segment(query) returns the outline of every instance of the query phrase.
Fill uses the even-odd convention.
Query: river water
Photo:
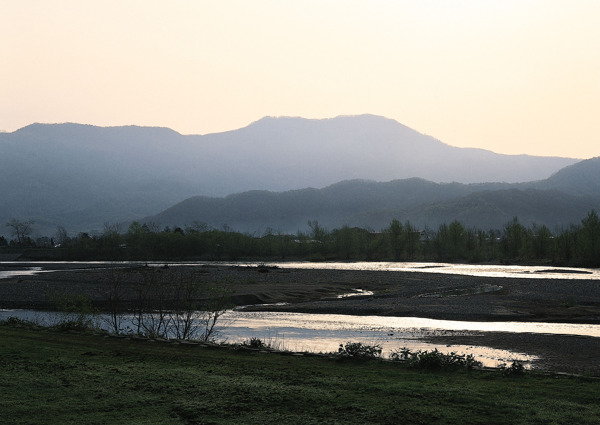
[[[260,263],[269,266],[274,266],[282,268],[345,270],[386,271],[396,271],[428,273],[454,274],[487,277],[545,279],[573,279],[600,280],[600,269],[574,268],[568,268],[541,266],[484,265],[440,263],[400,262],[316,262],[275,262],[273,263]],[[250,265],[255,265],[259,263],[243,263]]]
[[[381,345],[385,355],[404,347],[414,350],[432,350],[436,348],[443,352],[454,352],[473,355],[486,366],[492,367],[515,360],[527,363],[534,361],[535,357],[528,354],[477,346],[470,346],[430,344],[423,340],[430,336],[454,334],[479,334],[486,332],[540,333],[547,334],[576,335],[600,338],[600,325],[586,324],[503,322],[476,322],[437,320],[424,318],[367,316],[268,312],[247,312],[242,309],[228,311],[220,320],[217,341],[237,343],[253,338],[258,338],[274,347],[294,351],[331,352],[337,351],[339,345],[350,341]],[[296,268],[425,272],[511,278],[547,278],[600,280],[600,271],[593,269],[586,269],[513,266],[475,265],[464,265],[437,263],[298,263],[268,263],[264,265],[285,268]],[[0,320],[13,316],[48,324],[57,319],[55,314],[23,310],[0,310]],[[29,270],[0,271],[0,278],[43,272],[41,266],[33,265]],[[107,327],[106,318],[97,317],[98,325]],[[256,263],[218,263],[222,265],[256,265]],[[200,265],[216,263],[179,263],[179,265]],[[45,264],[45,272],[53,271]],[[103,263],[95,263],[96,268]],[[153,263],[158,266],[166,263]]]
[[[317,314],[262,312],[248,312],[232,310],[227,312],[219,319],[215,341],[225,343],[241,343],[252,338],[258,338],[266,344],[275,349],[299,352],[327,353],[336,352],[341,344],[352,342],[382,346],[384,358],[402,348],[408,348],[413,351],[437,349],[445,353],[453,352],[466,355],[472,355],[485,366],[492,367],[518,360],[527,366],[537,358],[529,354],[478,346],[431,344],[422,340],[431,336],[446,335],[477,334],[477,332],[459,329],[477,328],[476,322],[459,322],[441,321],[419,318],[405,318]],[[0,313],[0,320],[15,317],[45,326],[51,326],[65,319],[65,315],[61,313],[26,310],[2,309]],[[110,329],[108,315],[98,315],[94,317],[95,325],[106,330]],[[125,332],[134,328],[131,317],[124,317],[122,325]]]
[[[31,267],[24,270],[14,270],[0,271],[0,279],[2,279],[14,277],[19,276],[32,275],[38,273],[42,271],[42,267]]]
[[[152,266],[162,266],[166,264],[173,266],[193,266],[212,265],[235,266],[255,266],[262,265],[283,268],[312,269],[341,270],[390,271],[453,274],[487,277],[545,279],[573,279],[600,280],[600,269],[578,268],[568,268],[544,266],[483,265],[475,264],[432,263],[412,262],[259,262],[144,262],[110,262],[97,261],[93,262],[26,262],[31,266],[27,269],[0,271],[0,279],[21,274],[22,275],[65,270],[64,266],[72,266],[84,269],[86,265],[92,265],[97,268],[103,266],[110,267],[116,264],[144,264]],[[7,269],[23,264],[23,262],[0,262]],[[55,269],[51,269],[52,264],[61,265]]]

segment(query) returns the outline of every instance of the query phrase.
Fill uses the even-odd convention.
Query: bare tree
[[[137,300],[136,314],[134,317],[134,323],[138,333],[153,338],[168,338],[172,319],[169,307],[172,290],[172,286],[168,282],[163,280],[159,270],[151,268],[146,268],[141,274],[141,282],[136,286]]]
[[[228,307],[229,291],[227,285],[206,282],[193,270],[172,267],[164,268],[143,267],[121,271],[111,270],[105,278],[107,305],[110,313],[109,324],[115,332],[122,332],[122,317],[126,314],[123,303],[127,285],[131,285],[132,295],[134,294],[132,323],[135,333],[153,338],[174,338],[184,340],[196,339],[206,342],[214,339],[218,331],[217,322]],[[128,283],[124,283],[123,279],[127,279]]]
[[[11,228],[11,232],[12,236],[16,236],[18,244],[21,245],[28,238],[32,231],[32,227],[35,221],[31,220],[26,220],[24,221],[14,218],[5,224],[7,227]]]
[[[55,240],[57,244],[63,244],[68,241],[69,238],[66,229],[62,226],[58,226],[56,231]]]
[[[121,271],[114,267],[110,267],[107,271],[106,275],[104,277],[104,281],[106,292],[106,298],[108,310],[108,324],[113,332],[117,334],[123,331],[122,326],[125,314],[125,309],[123,304],[125,288],[123,276]]]
[[[206,342],[213,340],[217,334],[216,326],[219,319],[229,306],[228,299],[230,292],[226,285],[212,285],[205,282],[201,284],[193,274],[181,274],[177,281],[177,291],[174,298],[174,303],[176,307],[173,311],[172,332],[178,339],[196,339]]]

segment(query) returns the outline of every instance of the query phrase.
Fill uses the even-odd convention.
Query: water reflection
[[[360,296],[370,296],[375,294],[373,293],[375,292],[362,289],[354,289],[353,292],[349,293],[341,294],[337,296],[338,299],[351,297]]]
[[[600,337],[600,325],[586,324],[505,322],[484,322],[448,321],[418,318],[309,314],[293,313],[229,311],[224,317],[221,324],[226,324],[221,333],[221,338],[229,342],[239,342],[255,337],[284,349],[295,351],[330,352],[336,351],[340,344],[349,341],[371,344],[380,344],[388,355],[394,350],[404,347],[414,350],[431,350],[435,348],[446,353],[454,351],[460,354],[472,354],[487,367],[514,360],[529,362],[536,358],[525,353],[516,353],[476,346],[449,346],[423,342],[427,337],[449,331],[470,333],[487,332],[509,332],[577,335]],[[373,263],[369,262],[347,263],[291,263],[270,263],[266,265],[285,268],[388,271],[458,274],[478,276],[528,278],[600,280],[600,271],[592,269],[573,269],[519,266],[472,265],[437,263]],[[64,265],[74,265],[79,270],[86,269],[86,264],[109,267],[115,263],[107,262],[79,263],[73,262],[61,262],[62,267],[52,268],[52,263],[28,263],[31,267],[14,270],[0,271],[0,278],[4,278],[65,269]],[[20,310],[0,310],[0,320],[13,316],[47,324],[51,319],[50,313]],[[169,263],[169,265],[201,266],[206,265],[233,266],[257,266],[257,263],[217,263],[195,262],[191,263]],[[484,285],[473,290],[484,292],[501,290],[500,285]],[[425,295],[432,296],[458,296],[466,294],[456,291]],[[345,296],[368,295],[359,290]],[[106,326],[106,320],[100,317],[98,324]],[[165,262],[147,264],[153,266],[163,266]],[[11,267],[11,263],[4,262],[2,266]],[[124,263],[134,265],[139,263]]]
[[[223,318],[228,324],[220,333],[220,337],[229,342],[239,343],[251,338],[258,338],[276,348],[301,352],[336,352],[340,345],[349,341],[381,346],[385,357],[405,346],[412,351],[437,349],[444,353],[455,352],[459,354],[472,355],[485,366],[493,367],[516,360],[528,364],[535,361],[537,357],[524,353],[478,346],[436,344],[424,342],[424,339],[434,336],[472,335],[481,333],[468,331],[455,331],[455,326],[445,327],[443,321],[432,321],[423,324],[420,318],[398,318],[390,317],[287,313],[230,311]]]
[[[383,271],[396,271],[430,273],[454,274],[487,277],[549,279],[571,279],[600,280],[600,269],[550,267],[546,266],[520,266],[465,264],[437,263],[405,262],[273,262],[269,263],[245,262],[119,262],[102,261],[83,262],[58,261],[60,262],[2,262],[1,264],[6,268],[16,267],[22,264],[27,264],[38,270],[33,273],[43,271],[69,271],[69,265],[75,266],[79,270],[85,270],[87,264],[96,268],[100,266],[110,267],[114,265],[143,265],[161,267],[167,264],[171,266],[247,266],[256,267],[261,266],[285,268],[336,270]],[[33,274],[31,270],[15,270],[9,272],[13,276],[21,274]],[[9,277],[1,274],[7,272],[0,272],[0,277]],[[52,264],[61,266],[53,269]]]
[[[407,335],[418,338],[423,336],[426,332],[437,331],[501,332],[567,335],[600,337],[600,324],[579,324],[535,322],[479,322],[442,320],[414,317],[363,316],[332,314],[319,314],[276,312],[249,312],[234,310],[227,313],[224,317],[233,321],[237,324],[244,322],[246,327],[253,327],[259,329],[285,329],[289,328],[300,329],[347,331],[387,333]]]
[[[431,350],[435,348],[444,353],[472,354],[486,366],[495,367],[500,364],[516,360],[526,363],[533,362],[537,358],[528,354],[477,346],[434,344],[424,341],[433,336],[480,335],[485,332],[503,332],[584,335],[600,338],[600,325],[547,323],[502,322],[477,322],[453,321],[408,317],[392,317],[266,312],[251,312],[232,310],[220,317],[218,340],[233,343],[242,342],[253,337],[260,339],[276,348],[294,351],[321,352],[336,352],[340,344],[350,341],[381,345],[386,356],[403,347],[413,350]],[[0,320],[13,316],[47,325],[56,320],[56,314],[36,311],[18,310],[0,310]],[[97,316],[98,325],[108,330],[107,316]]]
[[[336,262],[319,263],[303,262],[287,262],[283,263],[269,263],[268,266],[277,266],[283,268],[342,270],[381,271],[396,271],[432,273],[454,274],[487,277],[520,278],[545,279],[571,279],[600,280],[600,270],[596,269],[576,268],[549,268],[545,266],[523,266],[489,265],[458,264],[442,263],[396,262],[354,262],[350,263]]]
[[[28,267],[28,268],[20,270],[16,270],[0,271],[0,279],[15,277],[19,276],[32,275],[38,273],[42,271],[42,267]]]

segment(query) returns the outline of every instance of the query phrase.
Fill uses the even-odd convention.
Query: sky
[[[587,158],[600,156],[600,1],[594,0],[318,0],[254,1],[153,0],[0,0],[0,131],[14,131],[34,122],[52,123],[73,122],[103,126],[134,125],[169,127],[183,134],[206,134],[241,128],[265,116],[293,116],[321,118],[368,113],[385,116],[453,146],[482,148],[501,153]]]

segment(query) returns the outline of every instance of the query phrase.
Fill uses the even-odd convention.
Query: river
[[[545,266],[491,265],[439,263],[407,262],[106,262],[102,261],[88,262],[21,262],[9,261],[0,263],[3,267],[8,269],[25,264],[29,266],[27,269],[0,271],[0,279],[21,274],[23,275],[44,272],[63,271],[69,267],[84,268],[88,265],[96,267],[130,264],[144,264],[152,266],[163,266],[167,264],[171,266],[193,266],[212,265],[235,266],[253,266],[264,265],[270,267],[308,269],[352,270],[377,271],[395,271],[465,275],[487,277],[516,278],[545,279],[573,279],[600,280],[600,269],[580,268],[569,268]],[[52,268],[53,264],[60,267]]]
[[[385,355],[404,347],[414,350],[431,350],[435,348],[443,352],[454,352],[473,355],[486,366],[494,367],[499,364],[517,360],[528,364],[536,359],[528,354],[477,346],[470,346],[430,344],[423,341],[428,336],[460,333],[475,334],[485,332],[539,333],[546,334],[575,335],[600,338],[600,325],[586,324],[506,322],[479,322],[436,320],[426,318],[365,316],[267,312],[247,312],[240,308],[227,312],[220,320],[217,341],[237,343],[253,338],[258,338],[274,347],[294,351],[327,352],[337,351],[339,345],[349,341],[381,345]],[[580,279],[600,280],[600,271],[592,269],[584,269],[545,267],[470,265],[435,263],[309,263],[304,262],[286,263],[265,263],[265,265],[283,268],[317,268],[326,269],[428,272],[480,276],[500,277]],[[0,310],[0,320],[13,316],[48,324],[56,320],[56,314],[24,310]],[[27,270],[12,270],[0,272],[0,278],[18,275],[53,271],[50,264],[44,262],[44,267],[30,263]],[[215,263],[169,263],[169,265],[202,265]],[[222,265],[255,265],[258,263],[218,263]],[[98,324],[106,327],[106,318],[97,317]],[[87,263],[68,263],[74,266],[83,266]],[[94,267],[102,267],[104,263],[94,263]],[[161,262],[149,264],[157,266],[166,264]]]

